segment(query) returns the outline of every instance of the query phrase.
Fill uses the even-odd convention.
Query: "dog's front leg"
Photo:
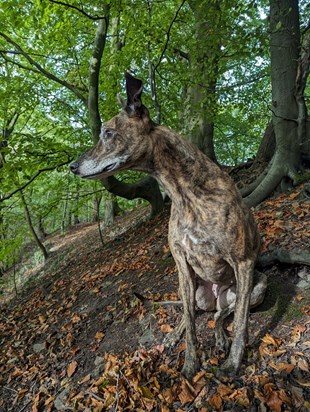
[[[236,374],[241,365],[244,351],[248,336],[248,320],[252,287],[254,264],[254,262],[250,260],[245,260],[247,261],[238,262],[235,267],[235,271],[237,283],[237,289],[235,310],[234,317],[234,336],[228,358],[224,363],[220,369],[221,373],[232,375]]]
[[[184,322],[186,337],[186,347],[184,364],[181,372],[188,378],[192,377],[198,371],[200,366],[196,351],[197,347],[197,342],[195,322],[195,304],[196,282],[196,276],[194,271],[187,261],[185,257],[181,252],[174,253],[174,255],[178,269],[179,275],[179,289],[183,305],[183,318],[181,322]]]

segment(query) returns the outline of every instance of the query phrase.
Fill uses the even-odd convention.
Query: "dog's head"
[[[112,175],[118,171],[132,169],[143,170],[143,161],[146,160],[148,141],[147,137],[154,126],[149,114],[148,110],[142,103],[141,96],[143,88],[143,84],[141,80],[137,79],[128,73],[126,73],[126,87],[127,101],[119,97],[122,108],[121,112],[103,125],[98,142],[93,148],[84,154],[75,162],[70,165],[70,170],[75,174],[83,178],[95,179],[102,178]]]

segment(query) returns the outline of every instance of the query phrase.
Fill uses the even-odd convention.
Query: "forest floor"
[[[224,356],[214,346],[213,313],[200,313],[197,318],[197,331],[201,349],[202,369],[191,381],[187,381],[180,373],[184,357],[184,340],[176,348],[167,350],[162,345],[165,335],[175,327],[181,315],[181,308],[175,305],[158,305],[157,301],[178,299],[177,273],[167,242],[168,207],[160,216],[147,221],[148,208],[141,208],[118,218],[112,227],[105,229],[103,246],[98,235],[97,225],[77,225],[64,236],[58,235],[46,239],[51,255],[44,267],[26,272],[30,280],[17,297],[4,295],[0,304],[0,411],[142,411],[202,411],[306,411],[310,409],[309,353],[310,349],[310,267],[301,265],[274,264],[263,269],[268,277],[268,288],[264,303],[251,312],[249,323],[249,341],[240,373],[236,378],[216,378],[216,371]],[[278,248],[310,251],[310,200],[300,186],[293,192],[270,199],[259,206],[255,212],[263,238],[263,254]],[[232,321],[232,316],[227,321],[227,330],[231,333]],[[138,295],[145,297],[143,303]]]

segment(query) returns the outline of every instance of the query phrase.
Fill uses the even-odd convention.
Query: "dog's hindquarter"
[[[176,206],[173,201],[169,226],[169,241],[171,249],[184,254],[188,262],[198,276],[207,281],[221,285],[229,285],[236,282],[234,269],[237,262],[248,259],[255,261],[260,247],[259,237],[255,223],[250,214],[243,210],[242,205],[232,201],[227,204],[219,198],[218,202],[213,196],[212,202],[208,199],[195,198],[192,202],[193,206],[190,210],[188,206],[182,210],[181,205]]]

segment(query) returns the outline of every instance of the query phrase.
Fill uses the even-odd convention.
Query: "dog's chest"
[[[229,284],[234,282],[234,277],[233,270],[223,258],[222,252],[220,249],[219,240],[215,237],[211,237],[205,232],[203,237],[196,232],[188,230],[184,230],[182,235],[180,235],[178,246],[183,252],[189,265],[194,269],[195,273],[203,279],[208,280],[214,283],[220,284],[224,283]]]
[[[205,232],[201,234],[197,231],[193,231],[187,228],[182,231],[181,229],[179,235],[180,243],[183,249],[190,254],[192,253],[196,255],[204,251],[205,254],[210,255],[218,255],[219,251],[214,240],[208,236]]]
[[[183,233],[179,235],[179,247],[182,249],[186,256],[188,261],[199,261],[203,266],[206,259],[212,256],[218,256],[220,253],[217,243],[206,235],[202,237],[197,232],[193,232],[185,229]]]

